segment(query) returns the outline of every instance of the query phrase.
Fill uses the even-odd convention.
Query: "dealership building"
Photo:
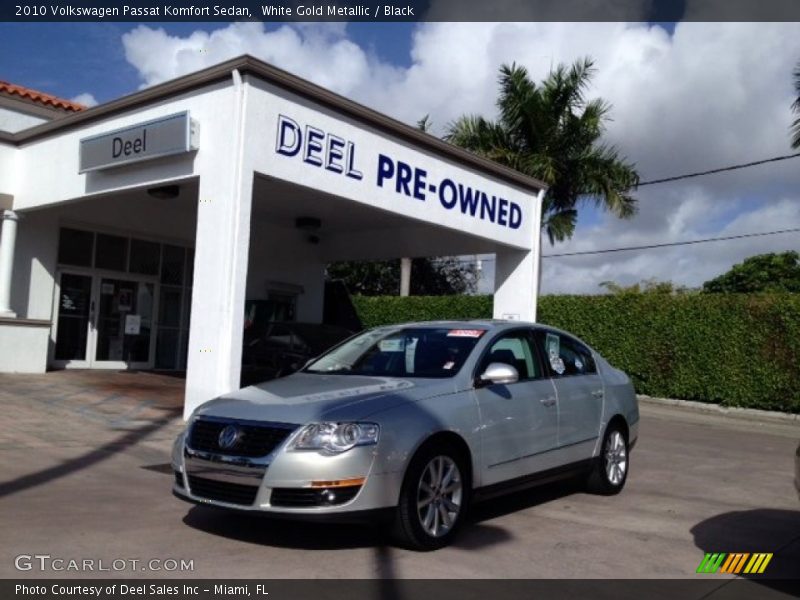
[[[332,261],[496,253],[494,318],[535,320],[539,273],[542,183],[481,158],[246,55],[90,109],[12,84],[0,85],[0,372],[40,373],[54,368],[186,370],[186,414],[205,400],[239,387],[246,300],[264,300],[281,309],[276,317],[322,322],[326,265]]]

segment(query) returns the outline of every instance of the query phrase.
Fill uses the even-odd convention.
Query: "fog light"
[[[357,478],[352,478],[337,480],[323,480],[311,481],[311,488],[333,488],[357,486],[363,485],[366,481],[366,477],[355,477]]]
[[[331,505],[335,503],[336,499],[336,495],[333,491],[325,489],[321,493],[321,498],[323,503],[327,505]]]

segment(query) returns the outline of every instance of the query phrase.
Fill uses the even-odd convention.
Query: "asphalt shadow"
[[[199,505],[190,508],[183,520],[186,525],[209,534],[251,544],[309,550],[320,550],[377,547],[388,543],[388,538],[383,529],[360,523],[314,523],[273,518],[263,514],[253,514]]]
[[[54,466],[4,482],[0,483],[0,497],[6,496],[39,486],[72,474],[76,472],[93,466],[108,459],[118,453],[124,452],[131,447],[136,445],[148,436],[173,422],[179,411],[175,411],[172,415],[151,422],[80,456],[66,460]]]
[[[754,509],[722,513],[700,522],[690,529],[696,545],[703,553],[771,553],[774,555],[762,574],[751,574],[739,573],[736,579],[746,579],[750,582],[800,598],[800,511],[777,509]]]

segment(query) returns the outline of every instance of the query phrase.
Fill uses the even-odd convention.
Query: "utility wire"
[[[726,167],[676,176],[641,182],[636,187],[640,187],[657,184],[681,180],[719,173],[737,170],[769,163],[782,161],[794,158],[800,157],[800,153],[785,155]]]
[[[563,253],[542,255],[542,258],[563,257],[609,253],[634,250],[641,250],[668,247],[698,244],[764,236],[800,232],[800,228],[795,228],[756,233],[743,234],[677,242],[615,248],[587,251],[583,251]]]
[[[800,227],[766,232],[743,234],[677,242],[615,248],[587,251],[583,251],[542,255],[542,258],[566,257],[584,255],[588,255],[609,253],[636,250],[655,249],[659,248],[698,244],[739,239],[782,234],[800,232]],[[454,261],[463,264],[470,264],[476,261],[473,259],[454,259]],[[494,262],[496,258],[481,258],[480,262]]]

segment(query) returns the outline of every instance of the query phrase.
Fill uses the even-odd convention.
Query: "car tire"
[[[628,440],[623,426],[619,423],[611,423],[606,430],[600,450],[600,454],[594,461],[593,467],[587,481],[587,487],[589,492],[602,495],[613,495],[619,493],[623,488],[626,482],[630,464]]]
[[[394,523],[394,537],[400,546],[419,551],[428,551],[441,548],[451,543],[465,519],[470,496],[470,489],[464,457],[457,449],[446,443],[434,443],[420,449],[411,460],[403,482]]]

